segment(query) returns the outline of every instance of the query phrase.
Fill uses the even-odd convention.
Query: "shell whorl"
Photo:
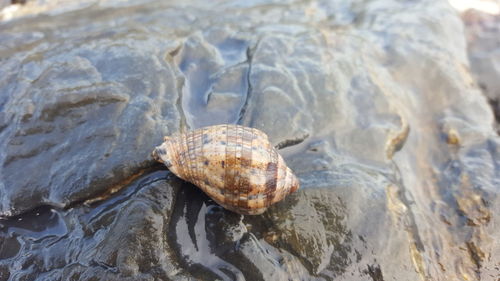
[[[270,144],[266,135],[257,129],[236,125],[229,124],[206,127],[184,133],[166,137],[164,142],[154,150],[153,155],[155,159],[165,164],[177,176],[198,186],[213,199],[225,208],[241,214],[261,214],[272,204],[281,200],[287,195],[298,189],[299,181],[283,160],[274,147]]]

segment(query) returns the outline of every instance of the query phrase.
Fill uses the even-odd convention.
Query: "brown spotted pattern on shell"
[[[297,190],[299,186],[299,181],[269,141],[266,135],[257,129],[236,125],[218,125],[202,128],[164,138],[164,142],[153,151],[153,157],[167,166],[169,170],[181,178],[194,184],[200,188],[220,205],[236,213],[254,215],[263,213],[270,205],[279,201],[289,194]]]

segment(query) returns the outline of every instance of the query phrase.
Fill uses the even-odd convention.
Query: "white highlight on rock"
[[[469,9],[474,9],[485,13],[492,14],[500,14],[500,1],[490,0],[448,0],[451,6],[457,10],[457,11],[462,12]]]

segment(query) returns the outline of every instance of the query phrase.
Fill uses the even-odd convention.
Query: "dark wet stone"
[[[0,280],[377,280],[491,280],[498,272],[500,222],[499,179],[499,139],[493,127],[494,113],[470,74],[461,20],[445,1],[304,1],[277,5],[272,1],[210,3],[191,1],[176,2],[112,1],[104,2],[81,1],[76,4],[30,2],[17,8],[0,10],[0,216]],[[221,123],[237,123],[257,128],[267,133],[301,181],[301,189],[260,216],[241,216],[224,210],[195,187],[152,167],[151,151],[170,133]]]
[[[181,278],[184,274],[175,268],[165,231],[168,227],[175,192],[180,181],[166,172],[157,172],[141,178],[106,202],[92,205],[88,207],[79,207],[64,211],[47,208],[40,209],[8,220],[0,221],[2,232],[2,242],[0,268],[7,267],[15,280],[73,280],[92,280],[97,277],[109,280],[129,280],[172,279]],[[33,226],[30,222],[30,216],[41,223],[46,222],[46,227]],[[12,237],[16,238],[20,246],[12,242]],[[25,270],[19,270],[19,265]]]

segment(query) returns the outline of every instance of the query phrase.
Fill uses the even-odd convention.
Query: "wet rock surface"
[[[462,21],[445,1],[378,1],[367,2],[319,1],[276,2],[266,1],[204,3],[193,1],[179,3],[134,1],[85,2],[59,5],[30,2],[8,15],[3,8],[0,26],[0,216],[0,280],[189,280],[495,280],[500,272],[499,220],[500,206],[500,141],[493,127],[495,114],[470,75]],[[178,179],[152,162],[148,154],[165,136],[177,131],[220,123],[236,123],[258,128],[267,133],[301,181],[302,189],[260,216],[241,216],[222,209],[193,186]]]
[[[464,22],[468,48],[468,53],[471,65],[472,72],[484,94],[486,95],[494,111],[497,124],[497,132],[500,131],[500,82],[497,80],[500,75],[500,15],[490,14],[474,10],[468,10],[461,15]]]

